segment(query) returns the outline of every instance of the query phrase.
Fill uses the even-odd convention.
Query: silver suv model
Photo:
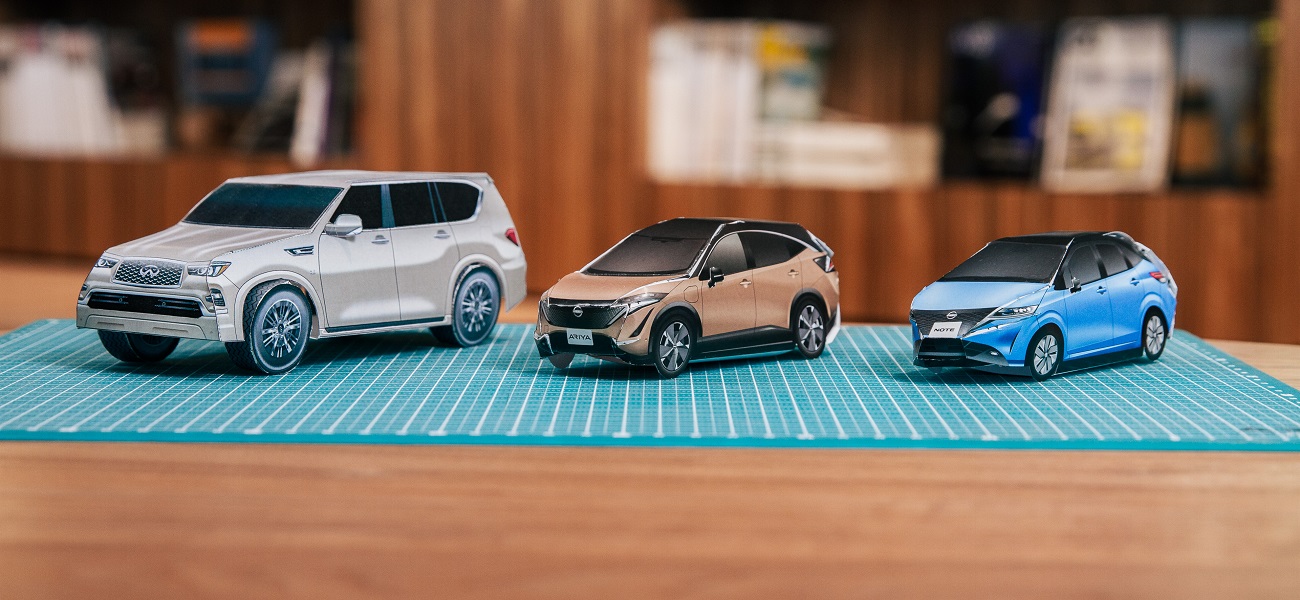
[[[116,358],[130,362],[158,362],[170,354],[180,338],[223,341],[234,364],[255,372],[274,374],[292,370],[303,356],[307,339],[426,327],[442,342],[468,347],[485,341],[495,326],[498,314],[524,298],[526,262],[507,207],[488,174],[344,171],[321,171],[230,179],[208,195],[176,226],[109,249],[96,263],[79,293],[77,327],[97,329],[104,347]]]

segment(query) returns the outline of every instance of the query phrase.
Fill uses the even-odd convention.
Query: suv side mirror
[[[709,287],[713,287],[718,283],[724,280],[725,276],[717,267],[710,267],[708,270],[708,282]]]
[[[334,223],[327,224],[324,231],[325,234],[335,237],[348,238],[356,235],[362,231],[362,221],[359,216],[351,214],[341,214],[336,218]]]
[[[1072,276],[1071,281],[1071,285],[1069,289],[1072,293],[1080,291],[1082,287],[1080,282],[1078,278]]]

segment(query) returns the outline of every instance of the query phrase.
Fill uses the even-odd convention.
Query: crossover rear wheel
[[[1168,337],[1164,321],[1155,310],[1148,312],[1144,320],[1142,332],[1142,344],[1144,356],[1149,360],[1153,361],[1159,359],[1165,349]]]
[[[243,369],[264,374],[280,374],[290,371],[298,365],[305,351],[311,321],[309,305],[297,288],[287,285],[266,284],[253,290],[246,302],[243,321],[244,341],[227,343],[226,349],[234,364]]]
[[[158,362],[170,355],[177,346],[179,339],[170,337],[99,330],[98,334],[102,344],[111,355],[124,362],[139,363]]]
[[[686,369],[694,349],[696,338],[694,325],[683,313],[671,313],[659,319],[652,331],[651,338],[651,352],[654,364],[661,376],[668,378],[676,377]]]
[[[1044,380],[1053,376],[1060,367],[1063,353],[1063,346],[1060,334],[1053,329],[1042,329],[1030,341],[1026,363],[1032,377],[1037,380]]]
[[[812,298],[805,298],[798,303],[793,311],[794,317],[793,331],[797,348],[802,355],[807,358],[815,358],[821,355],[826,345],[826,331],[828,319],[819,302]]]

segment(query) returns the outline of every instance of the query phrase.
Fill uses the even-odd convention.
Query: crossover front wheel
[[[686,369],[694,349],[695,337],[693,324],[682,313],[672,313],[660,319],[653,329],[650,348],[654,364],[660,375],[666,378],[673,378],[679,375]]]
[[[226,349],[233,362],[240,368],[263,374],[281,374],[289,371],[298,365],[305,351],[311,319],[309,306],[301,293],[293,286],[267,284],[254,289],[247,300],[243,319],[244,341],[227,343]]]

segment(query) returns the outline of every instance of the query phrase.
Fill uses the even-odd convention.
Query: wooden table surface
[[[1283,453],[666,449],[517,447],[70,443],[0,442],[0,598],[538,597],[543,598],[739,597],[1258,598],[1300,597],[1300,455]],[[0,281],[40,281],[55,302],[0,295],[0,313],[23,319],[66,316],[63,295],[80,285],[81,266],[71,264],[61,278],[26,261],[0,260]],[[1216,341],[1217,345],[1293,385],[1300,385],[1300,347]]]

